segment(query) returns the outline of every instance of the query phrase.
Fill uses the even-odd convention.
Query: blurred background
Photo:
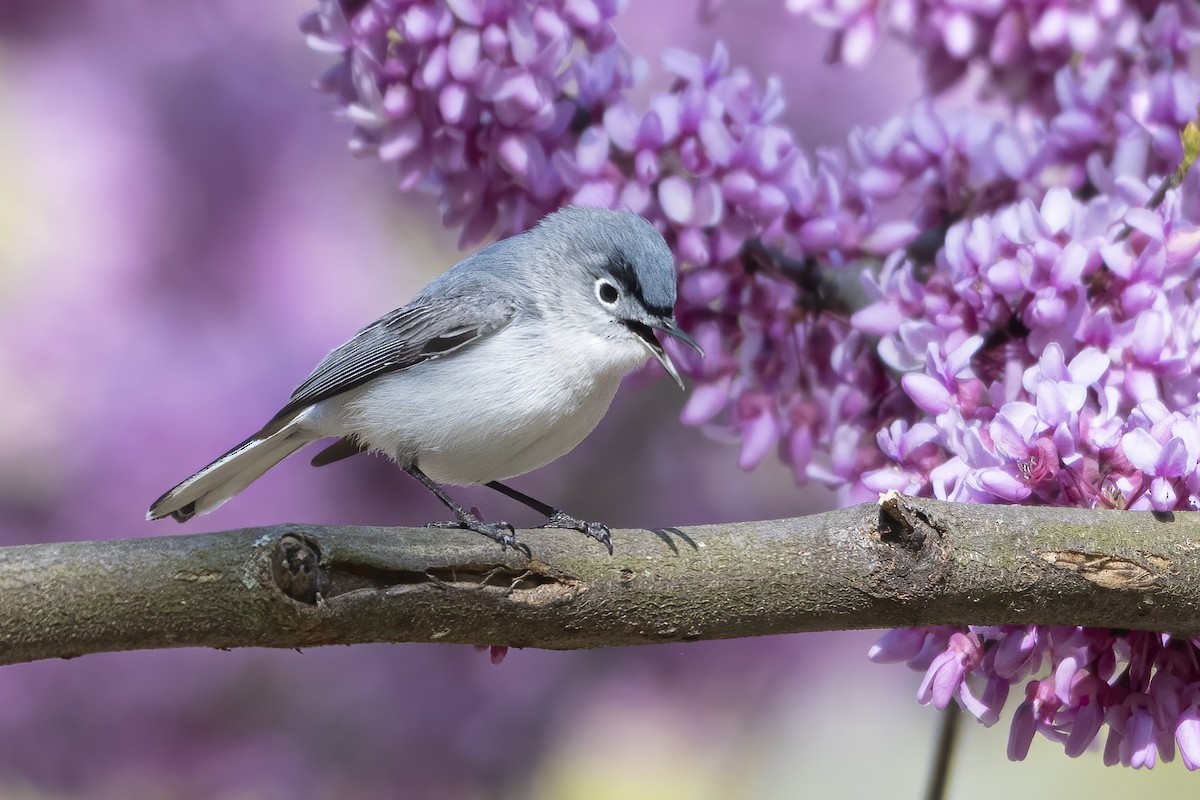
[[[313,471],[302,458],[286,462],[218,512],[180,527],[143,521],[150,500],[262,424],[326,352],[460,258],[429,197],[399,194],[384,166],[351,160],[327,101],[308,87],[330,60],[306,50],[295,23],[311,6],[300,0],[1,0],[0,22],[0,544],[169,534],[284,522],[418,524],[445,516],[437,502],[387,463],[364,458]],[[542,798],[917,797],[923,789],[938,715],[914,702],[919,675],[865,661],[874,633],[847,633],[569,653],[514,651],[497,667],[469,647],[400,645],[279,652],[174,651],[101,655],[0,669],[0,798]],[[634,377],[596,433],[569,457],[514,484],[537,496],[615,526],[649,527],[797,515],[831,507],[837,498],[795,485],[776,463],[745,475],[736,469],[736,449],[677,423],[684,397],[669,382]],[[707,25],[696,2],[632,3],[618,24],[631,49],[649,63],[652,88],[664,46],[708,52],[718,36],[729,44],[733,62],[783,78],[792,127],[805,145],[838,144],[855,124],[878,124],[916,98],[916,73],[904,50],[886,50],[863,72],[826,66],[827,36],[786,14],[782,0],[730,3]],[[1103,769],[1097,752],[1072,761],[1040,738],[1024,764],[1004,760],[1007,719],[989,731],[966,722],[950,794],[971,798],[1183,793],[1187,777],[1178,763],[1147,773]],[[459,495],[519,524],[538,520],[487,491]]]

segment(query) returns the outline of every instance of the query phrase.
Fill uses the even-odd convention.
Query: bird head
[[[605,336],[635,341],[661,364],[682,389],[683,383],[678,371],[665,351],[656,331],[677,338],[703,356],[703,351],[695,339],[679,327],[674,315],[676,296],[676,270],[673,256],[661,234],[645,219],[631,212],[579,206],[568,206],[546,217],[539,225],[539,232],[562,248],[567,270],[574,264],[583,278],[572,290],[573,303],[583,302],[580,316],[586,324],[599,327]]]

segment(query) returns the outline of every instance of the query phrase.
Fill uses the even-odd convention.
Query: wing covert
[[[423,293],[408,304],[385,315],[361,330],[345,343],[333,350],[293,392],[288,404],[276,415],[277,419],[309,405],[356,387],[380,375],[399,370],[454,352],[506,326],[514,316],[515,305],[510,296],[493,292],[489,293],[476,290],[465,293]]]

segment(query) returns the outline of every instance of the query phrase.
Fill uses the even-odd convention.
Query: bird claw
[[[501,533],[496,537],[491,537],[491,533],[484,533],[501,544],[502,550],[506,547],[511,547],[515,550],[520,552],[528,559],[532,559],[532,554],[530,548],[524,543],[517,539],[513,533],[514,529],[506,523],[502,523],[508,528],[509,533]]]
[[[528,558],[533,558],[530,548],[515,537],[515,529],[511,524],[501,521],[493,523],[488,523],[476,518],[469,517],[459,520],[427,523],[426,527],[445,529],[460,529],[469,530],[483,535],[500,544],[503,549],[510,547],[522,553]]]
[[[546,528],[555,528],[576,530],[598,541],[607,548],[609,555],[613,555],[613,546],[611,540],[610,529],[602,523],[584,521],[574,517],[560,510],[556,510],[548,519],[547,523],[539,527]]]

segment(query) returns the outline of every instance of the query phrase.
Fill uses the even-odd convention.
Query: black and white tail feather
[[[148,521],[170,516],[181,523],[198,514],[208,513],[236,495],[282,460],[317,438],[313,433],[304,429],[302,424],[310,409],[306,409],[284,421],[274,420],[258,432],[233,448],[196,473],[165,493],[152,504],[147,514]]]

